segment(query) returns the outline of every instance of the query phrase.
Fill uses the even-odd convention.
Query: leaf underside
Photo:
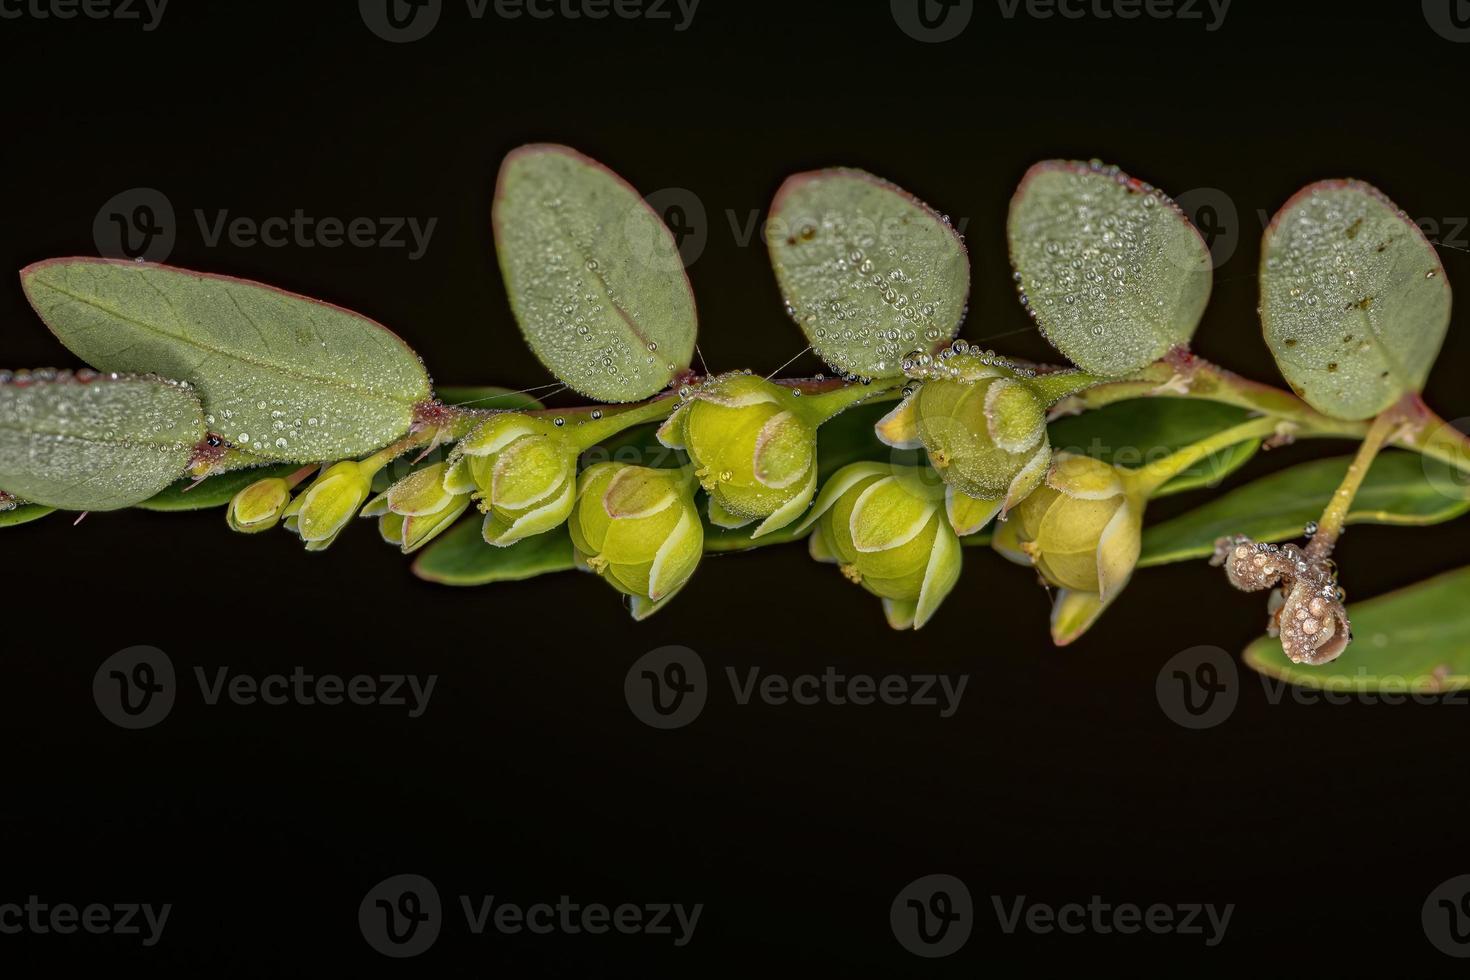
[[[569,533],[564,525],[554,530],[527,538],[503,549],[484,542],[480,519],[467,519],[458,524],[433,543],[417,558],[412,567],[414,574],[427,581],[454,586],[473,586],[528,579],[539,575],[574,569],[573,550]]]
[[[1177,206],[1162,194],[1114,169],[1072,161],[1045,161],[1029,169],[1010,204],[1007,229],[1011,259],[1023,300],[1048,341],[1081,369],[1106,376],[1120,376],[1144,367],[1177,345],[1188,343],[1208,301],[1213,277],[1209,248]]]
[[[508,154],[499,173],[492,216],[499,264],[515,318],[534,353],[555,376],[583,395],[607,402],[632,402],[657,394],[690,365],[697,331],[694,298],[675,242],[666,226],[630,185],[598,163],[561,145],[530,145]]]
[[[19,526],[45,517],[54,512],[54,508],[36,504],[23,504],[0,511],[0,528]]]
[[[1450,289],[1437,254],[1418,227],[1376,189],[1359,181],[1329,181],[1311,185],[1295,195],[1271,221],[1264,237],[1261,270],[1261,311],[1265,337],[1284,377],[1301,397],[1322,413],[1345,419],[1364,419],[1383,411],[1407,392],[1420,391],[1441,346],[1450,317]]]
[[[1212,555],[1215,539],[1240,532],[1260,541],[1281,541],[1302,536],[1304,526],[1318,517],[1341,482],[1352,459],[1341,457],[1300,464],[1262,478],[1223,495],[1190,512],[1145,529],[1140,567],[1200,558]],[[1355,499],[1346,521],[1351,524],[1429,525],[1451,520],[1470,510],[1470,488],[1456,470],[1441,462],[1404,451],[1389,450],[1377,456]]]
[[[1297,665],[1285,658],[1279,639],[1262,637],[1245,650],[1244,661],[1256,671],[1297,685],[1346,692],[1377,692],[1381,694],[1450,691],[1470,686],[1470,610],[1465,601],[1470,592],[1470,568],[1462,568],[1384,595],[1348,606],[1354,640],[1338,658],[1323,666]]]
[[[207,427],[263,461],[311,461],[365,455],[402,436],[412,422],[414,405],[430,397],[429,379],[415,353],[394,334],[369,319],[334,306],[252,282],[147,263],[80,258],[45,261],[22,270],[23,287],[37,313],[72,352],[101,371],[147,371],[193,384],[203,402]]]
[[[793,175],[777,191],[765,233],[771,259],[787,308],[820,358],[841,374],[885,378],[901,374],[904,356],[913,350],[933,351],[953,338],[963,320],[969,288],[968,258],[962,239],[946,219],[899,187],[859,170],[833,169]]]
[[[205,435],[199,398],[188,387],[154,378],[137,376],[75,375],[65,373],[0,383],[0,487],[24,500],[60,509],[105,511],[131,506],[158,493],[183,473],[195,447]]]

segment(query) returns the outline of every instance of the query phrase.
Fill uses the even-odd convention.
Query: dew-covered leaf
[[[153,377],[37,372],[0,380],[0,486],[21,499],[60,509],[102,511],[131,506],[158,493],[183,473],[195,447],[205,436],[200,400],[189,387]]]
[[[1465,600],[1470,593],[1470,568],[1463,568],[1348,606],[1354,640],[1338,658],[1322,666],[1296,665],[1284,655],[1279,638],[1262,637],[1245,650],[1244,661],[1256,671],[1292,684],[1338,692],[1371,692],[1396,695],[1450,691],[1470,686],[1470,607]]]
[[[435,394],[444,404],[481,409],[532,411],[544,408],[543,403],[527,393],[494,386],[439,386]]]
[[[1140,567],[1210,556],[1217,538],[1239,532],[1259,541],[1275,542],[1300,537],[1306,524],[1318,518],[1345,475],[1351,458],[1341,457],[1300,464],[1267,476],[1225,494],[1192,511],[1145,529]],[[1409,452],[1389,450],[1376,457],[1346,517],[1349,524],[1430,525],[1456,518],[1470,510],[1470,486],[1447,464]]]
[[[965,244],[947,219],[903,189],[860,170],[840,168],[800,173],[785,180],[774,198],[765,234],[771,259],[786,306],[818,356],[839,373],[878,378],[901,375],[904,356],[912,350],[933,351],[955,337],[965,314],[970,275]]]
[[[275,477],[285,477],[301,468],[298,464],[278,464],[276,465],[234,470],[209,477],[202,481],[186,479],[175,482],[159,493],[137,505],[141,509],[160,512],[182,512],[202,510],[226,505],[242,489],[260,480]]]
[[[663,222],[630,185],[602,165],[566,147],[540,144],[520,147],[505,158],[498,176],[492,218],[500,267],[515,318],[534,353],[555,376],[581,394],[606,402],[632,402],[655,394],[688,367],[693,353],[697,325],[694,299],[675,240]]]
[[[1250,414],[1245,409],[1200,399],[1154,397],[1125,400],[1077,415],[1065,416],[1052,422],[1047,429],[1054,449],[1093,457],[1132,469],[1154,462],[1182,448],[1242,422]],[[1154,496],[1162,496],[1216,484],[1251,459],[1259,448],[1260,440],[1247,440],[1199,461],[1166,483]]]
[[[1417,225],[1374,187],[1359,181],[1332,180],[1312,184],[1296,194],[1272,220],[1264,235],[1261,269],[1261,312],[1265,337],[1285,378],[1303,399],[1323,413],[1345,419],[1368,419],[1391,405],[1405,393],[1420,391],[1439,351],[1450,318],[1451,292],[1438,256]]]
[[[39,263],[22,270],[23,287],[39,315],[70,350],[99,370],[152,372],[193,383],[203,401],[207,426],[241,449],[267,461],[309,461],[365,455],[402,436],[412,422],[414,405],[430,397],[429,379],[415,353],[390,331],[365,317],[322,302],[252,282],[147,263],[69,257]]]
[[[1176,204],[1154,188],[1102,165],[1056,160],[1035,164],[1023,178],[1010,205],[1007,228],[1011,260],[1023,301],[1048,341],[1080,368],[1100,375],[1122,376],[1148,365],[1174,346],[1188,342],[1203,313],[1211,291],[1212,269],[1209,248]]]
[[[415,575],[427,581],[454,586],[473,586],[526,579],[549,573],[574,569],[573,550],[569,533],[564,525],[551,531],[529,537],[503,548],[487,544],[483,538],[481,520],[473,518],[462,521],[425,549],[414,562],[412,568]]]
[[[0,510],[0,528],[18,526],[45,517],[54,512],[55,508],[48,507],[36,504],[21,504],[8,509]]]

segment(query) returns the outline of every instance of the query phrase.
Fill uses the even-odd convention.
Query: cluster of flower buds
[[[415,471],[398,481],[362,508],[362,517],[379,517],[379,531],[384,540],[399,547],[406,554],[416,551],[450,526],[465,512],[471,500],[468,492],[453,492],[444,486],[449,464],[439,462]]]
[[[607,461],[589,466],[578,479],[576,505],[568,525],[579,565],[599,575],[633,600],[636,619],[653,613],[690,579],[703,553],[704,531],[693,497],[693,481],[686,469],[661,469]]]
[[[910,389],[898,406],[876,425],[877,438],[896,449],[925,449],[930,463],[952,490],[991,505],[979,512],[982,524],[997,512],[1004,514],[1028,496],[1042,481],[1052,455],[1046,428],[1047,401],[1025,372],[1010,369],[1004,363],[963,354],[949,358],[944,371]]]
[[[1017,506],[1011,518],[997,527],[992,546],[1010,560],[1034,566],[1046,582],[1061,590],[1053,609],[1052,629],[1054,641],[1063,645],[1081,634],[1126,585],[1139,558],[1146,495],[1135,487],[1130,472],[1086,456],[1058,452],[1041,485]]]
[[[453,494],[473,493],[484,516],[483,535],[487,543],[503,547],[563,525],[572,511],[576,495],[577,444],[549,420],[511,412],[494,415],[458,444],[443,479],[444,490]]]
[[[374,468],[355,461],[342,461],[325,468],[308,487],[287,504],[279,513],[286,527],[300,536],[309,551],[320,551],[330,546],[344,527],[355,517],[371,494]],[[273,498],[268,486],[260,491],[268,506]],[[236,502],[262,483],[256,483],[237,496]],[[241,507],[233,504],[231,509],[239,518]]]
[[[958,580],[962,556],[957,535],[945,516],[945,487],[925,468],[856,462],[836,472],[829,480],[800,529],[813,528],[808,547],[816,560],[837,563],[846,577],[881,598],[890,625],[900,629],[923,627]]]
[[[1351,627],[1331,560],[1313,556],[1291,543],[1283,546],[1254,541],[1242,534],[1218,539],[1211,565],[1224,566],[1230,583],[1245,592],[1275,588],[1268,605],[1268,628],[1271,635],[1280,637],[1284,654],[1293,662],[1318,665],[1333,661],[1345,650],[1351,639]]]
[[[685,450],[694,466],[696,478],[709,495],[710,522],[724,528],[736,528],[760,520],[751,537],[759,537],[788,525],[804,512],[815,495],[817,479],[817,428],[796,406],[793,390],[749,374],[735,373],[708,380],[674,411],[657,432],[659,440],[668,447]]]

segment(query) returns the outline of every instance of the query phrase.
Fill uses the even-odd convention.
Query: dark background
[[[605,585],[577,575],[461,592],[419,582],[365,523],[323,555],[305,555],[287,533],[238,538],[213,513],[95,515],[74,529],[61,517],[5,531],[0,901],[174,903],[158,947],[116,936],[0,936],[9,975],[96,958],[140,968],[273,974],[465,969],[495,975],[709,975],[788,967],[834,976],[1049,971],[1082,955],[1101,967],[1222,973],[1266,966],[1352,974],[1382,956],[1417,974],[1450,970],[1419,924],[1428,891],[1465,871],[1463,706],[1276,704],[1247,670],[1230,720],[1202,732],[1177,727],[1159,707],[1154,682],[1165,660],[1198,643],[1239,651],[1264,625],[1260,597],[1237,594],[1201,562],[1144,572],[1085,640],[1059,652],[1046,639],[1047,596],[1028,575],[977,549],[941,614],[920,634],[887,631],[877,603],[793,547],[707,561],[677,603],[637,626]],[[494,262],[488,212],[499,158],[523,141],[564,141],[607,163],[644,192],[683,187],[706,209],[707,245],[691,269],[710,367],[772,370],[804,346],[785,317],[758,233],[743,246],[736,233],[791,171],[847,163],[890,177],[965,223],[975,278],[965,338],[1046,360],[1010,285],[1002,222],[1012,187],[1042,157],[1102,157],[1172,192],[1216,187],[1237,213],[1219,220],[1230,247],[1196,348],[1251,377],[1277,378],[1254,315],[1260,220],[1310,179],[1364,177],[1467,248],[1463,86],[1470,48],[1432,31],[1417,4],[1234,2],[1218,31],[1197,20],[1006,17],[984,0],[958,40],[926,44],[904,34],[884,2],[812,4],[703,0],[685,32],[666,20],[474,19],[454,0],[428,38],[394,45],[372,35],[351,3],[172,3],[155,31],[119,20],[0,19],[4,136],[0,268],[95,250],[93,219],[110,197],[138,186],[160,189],[179,215],[171,264],[262,280],[357,309],[397,329],[443,383],[543,384],[548,378],[518,339]],[[429,876],[452,907],[460,893],[533,901],[705,903],[695,940],[683,950],[656,936],[468,937],[455,907],[437,945],[415,961],[382,959],[358,933],[356,906],[374,882],[402,871]],[[92,703],[91,678],[105,656],[136,643],[165,649],[179,671],[437,674],[430,709],[204,706],[190,680],[167,721],[141,732],[114,728]],[[970,685],[953,719],[916,706],[735,706],[723,670],[967,673]],[[1003,934],[989,897],[1084,903],[1095,893],[1112,902],[1236,904],[1225,942],[1208,950],[1200,937]],[[300,209],[317,216],[438,218],[423,258],[390,248],[208,247],[193,210],[263,218]],[[1352,529],[1339,552],[1345,585],[1359,599],[1465,563],[1465,526]],[[623,702],[623,678],[634,658],[665,643],[697,649],[716,680],[710,705],[691,727],[664,733],[642,725]],[[935,872],[960,876],[976,898],[975,935],[949,960],[916,959],[889,932],[888,903],[909,880]],[[71,365],[11,280],[0,291],[0,366]],[[1464,312],[1458,314],[1426,397],[1447,419],[1470,415]],[[1232,484],[1281,464],[1345,448],[1312,444],[1255,460]],[[1451,281],[1470,282],[1470,256],[1442,251]]]

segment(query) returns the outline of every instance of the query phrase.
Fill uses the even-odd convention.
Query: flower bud
[[[998,502],[1003,513],[1016,505],[1041,483],[1052,456],[1046,429],[1046,401],[1024,378],[993,366],[961,377],[926,380],[875,426],[878,438],[892,447],[905,449],[926,448],[930,462],[950,487],[975,499]]]
[[[1046,581],[1062,590],[1053,609],[1052,629],[1054,640],[1061,646],[1080,636],[1122,590],[1136,565],[1141,549],[1142,521],[1146,497],[1130,486],[1127,473],[1091,457],[1058,453],[1046,476],[1045,483],[1019,504],[1009,520],[998,526],[993,543],[998,552],[1017,562],[1034,565]]]
[[[370,493],[373,473],[356,461],[342,461],[327,468],[282,511],[286,527],[296,533],[306,542],[307,550],[318,551],[327,548],[363,505]]]
[[[361,512],[364,517],[379,517],[379,530],[385,541],[399,546],[405,554],[416,551],[454,523],[467,509],[471,499],[467,491],[456,493],[445,489],[445,475],[449,464],[440,462],[414,472],[400,480],[365,506]]]
[[[480,510],[485,514],[483,537],[488,543],[503,547],[554,528],[566,521],[575,501],[578,448],[549,421],[517,413],[500,413],[487,420],[460,443],[444,477],[444,488],[452,494],[475,490]]]
[[[711,522],[731,529],[761,519],[752,536],[756,538],[790,524],[808,507],[816,491],[816,427],[793,407],[792,391],[757,376],[736,373],[715,378],[703,386],[660,427],[657,438],[666,446],[686,451],[694,465],[696,478],[709,495]]]
[[[635,614],[648,606],[637,604],[639,599],[656,604],[673,595],[692,575],[703,553],[703,527],[693,498],[692,483],[685,470],[659,469],[613,462],[595,464],[583,472],[578,482],[577,503],[568,526],[580,564],[600,575],[619,590],[635,598]]]
[[[893,628],[922,628],[958,580],[961,564],[959,541],[944,512],[945,489],[926,468],[895,466],[875,463],[855,463],[841,469],[828,480],[802,527],[815,526],[808,545],[815,559],[837,563],[845,576],[882,599],[886,616]]]
[[[243,533],[254,533],[270,529],[276,525],[291,501],[291,486],[284,478],[274,477],[256,481],[238,492],[231,500],[226,513],[227,521],[231,529]]]

